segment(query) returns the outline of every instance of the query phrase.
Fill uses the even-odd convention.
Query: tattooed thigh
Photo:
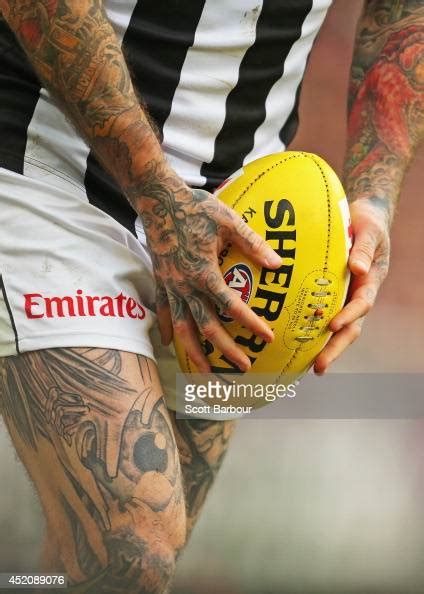
[[[165,406],[155,365],[145,357],[110,350],[73,348],[38,351],[0,360],[1,410],[15,446],[35,485],[45,512],[48,538],[44,554],[44,570],[67,571],[71,584],[68,592],[92,594],[164,593],[172,576],[176,555],[185,543],[186,519],[179,458],[171,422]]]

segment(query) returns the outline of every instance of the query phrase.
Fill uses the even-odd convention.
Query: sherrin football
[[[276,339],[268,344],[223,313],[219,316],[227,331],[250,358],[252,365],[250,373],[270,374],[276,383],[284,382],[284,377],[297,378],[307,371],[330,337],[328,323],[344,305],[349,281],[347,262],[351,241],[348,205],[342,185],[335,173],[325,161],[316,155],[302,152],[284,152],[267,156],[248,164],[224,182],[216,192],[216,196],[232,208],[257,232],[265,239],[282,258],[281,267],[276,270],[261,268],[251,262],[236,246],[227,245],[218,258],[226,284],[240,292],[240,296],[273,330]],[[202,343],[213,372],[221,374],[239,371],[211,343],[202,339]],[[196,368],[189,358],[182,343],[176,338],[175,344],[177,356],[183,372],[197,372]]]

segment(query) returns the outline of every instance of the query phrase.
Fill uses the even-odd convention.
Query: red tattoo
[[[378,59],[367,73],[359,90],[352,108],[349,124],[349,135],[360,142],[361,133],[371,125],[374,129],[375,136],[384,146],[378,142],[368,154],[368,158],[357,165],[352,174],[359,175],[367,168],[380,159],[383,152],[389,151],[402,159],[409,160],[411,156],[411,137],[417,132],[411,124],[415,121],[414,114],[423,113],[424,107],[424,27],[412,25],[390,35]]]

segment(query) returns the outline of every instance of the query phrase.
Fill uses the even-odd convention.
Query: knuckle
[[[200,329],[204,337],[211,342],[213,342],[216,340],[218,331],[218,327],[214,324],[210,323],[203,325]]]
[[[264,242],[260,235],[259,235],[245,223],[241,220],[237,228],[238,233],[244,240],[244,241],[248,243],[250,251],[254,252],[258,252],[262,249]]]
[[[180,336],[186,336],[188,332],[187,322],[182,320],[178,320],[173,322],[174,333]]]
[[[368,232],[374,236],[379,236],[383,234],[384,229],[384,225],[380,218],[380,217],[373,216],[373,217],[368,218],[366,222],[366,227],[365,227]]]
[[[362,307],[361,308],[365,313],[365,314],[369,312],[370,311],[372,307],[372,303],[370,300],[363,297],[360,298],[360,299]]]
[[[254,231],[251,238],[251,252],[254,254],[258,254],[263,251],[263,250],[266,246],[266,244],[262,237],[257,234]]]
[[[219,285],[218,283],[216,287],[213,296],[213,298],[218,306],[222,309],[226,309],[230,308],[234,300],[235,294],[234,296],[233,290],[229,288],[223,280],[221,275]]]
[[[373,301],[375,292],[370,290],[367,296],[355,296],[355,302],[352,302],[352,308],[351,313],[353,318],[361,317],[367,314],[371,309],[373,305]]]
[[[357,255],[363,255],[367,257],[368,258],[372,258],[374,254],[375,249],[375,245],[368,240],[363,240],[363,241],[356,245],[355,247],[355,251]]]
[[[353,342],[355,340],[360,337],[361,331],[361,326],[357,323],[355,324],[353,324],[351,329],[350,332],[351,341]]]
[[[237,214],[233,211],[234,219],[233,217],[234,223],[234,230],[238,233],[243,236],[250,232],[252,230],[251,229],[243,219]]]
[[[215,293],[220,288],[222,281],[222,274],[218,267],[217,269],[210,267],[203,276],[197,279],[197,284],[198,288],[202,288],[207,291],[211,293]],[[226,287],[225,282],[224,285]]]
[[[186,345],[186,350],[189,357],[194,364],[198,367],[203,363],[203,358],[196,348],[192,347],[194,346],[190,346]]]
[[[238,296],[235,298],[231,299],[231,301],[229,301],[226,309],[230,313],[232,317],[237,319],[238,318],[242,316],[243,310],[243,302]]]
[[[375,251],[376,247],[381,241],[381,237],[380,231],[374,226],[375,225],[371,223],[358,234],[354,243],[354,249],[361,250],[366,253],[373,252]]]

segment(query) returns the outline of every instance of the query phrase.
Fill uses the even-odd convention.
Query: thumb
[[[372,264],[379,240],[378,235],[371,233],[369,227],[365,226],[365,227],[357,231],[356,232],[354,241],[349,258],[349,268],[354,275],[363,275],[368,273]]]

